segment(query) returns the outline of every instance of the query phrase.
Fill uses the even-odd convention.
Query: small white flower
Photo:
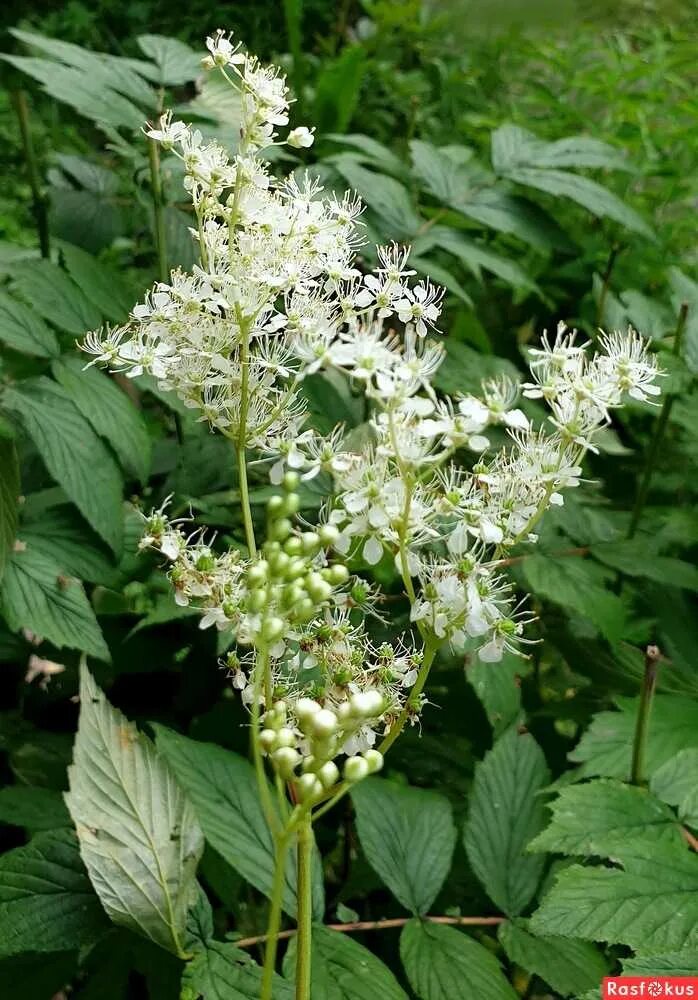
[[[314,129],[310,129],[304,126],[300,126],[291,130],[288,135],[287,141],[290,146],[294,148],[309,148],[314,143]]]

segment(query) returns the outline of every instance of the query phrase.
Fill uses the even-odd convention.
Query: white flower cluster
[[[356,265],[361,202],[351,194],[328,197],[304,175],[277,181],[263,159],[264,148],[279,142],[276,129],[288,123],[288,91],[277,69],[261,66],[221,32],[209,39],[205,64],[222,72],[241,97],[240,145],[234,155],[167,114],[148,134],[181,157],[194,209],[200,262],[189,275],[176,271],[167,283],[159,282],[123,328],[89,335],[84,346],[96,361],[132,376],[148,372],[236,444],[242,476],[247,449],[270,463],[270,479],[286,491],[270,503],[266,541],[257,554],[249,506],[246,521],[249,555],[218,549],[199,535],[188,537],[159,510],[148,518],[144,542],[172,560],[170,575],[178,602],[202,609],[201,625],[230,630],[241,651],[229,654],[233,683],[254,711],[264,710],[259,742],[284,780],[296,781],[300,798],[319,801],[340,778],[335,756],[345,753],[344,780],[357,780],[382,764],[375,742],[418,716],[428,667],[439,644],[474,640],[484,661],[498,661],[506,651],[518,653],[530,614],[521,608],[499,565],[507,548],[536,538],[534,530],[549,505],[563,503],[562,490],[578,485],[583,456],[626,395],[642,400],[658,395],[656,366],[642,339],[632,331],[601,336],[600,353],[590,354],[564,326],[531,353],[531,380],[521,387],[506,377],[483,382],[481,396],[442,397],[431,384],[445,351],[429,334],[439,321],[442,292],[409,268],[409,251],[394,245],[377,249],[377,268],[365,274]],[[365,393],[371,411],[362,448],[350,447],[340,426],[326,437],[308,427],[302,380],[323,369],[342,374]],[[378,600],[370,585],[355,574],[386,559],[395,564],[403,583],[415,635],[375,647],[363,620]],[[317,527],[300,532],[292,522],[299,505],[296,484],[323,471],[333,486]],[[517,403],[520,391],[549,405],[552,431],[533,427]],[[493,454],[485,431],[495,425],[507,432],[509,444]],[[310,146],[313,131],[299,126],[287,136],[292,149]]]

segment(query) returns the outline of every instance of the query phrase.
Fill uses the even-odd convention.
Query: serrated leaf
[[[204,947],[197,950],[192,960],[187,963],[182,976],[182,990],[180,1000],[197,1000],[201,997],[205,1000],[259,1000],[262,970],[250,957],[233,943],[223,943],[209,939]],[[292,1000],[293,992],[289,984],[275,975],[272,996],[273,1000]]]
[[[100,262],[95,257],[79,247],[64,242],[60,248],[60,253],[68,273],[86,297],[105,318],[114,322],[123,322],[128,315],[133,303],[133,295],[118,273]]]
[[[66,647],[82,651],[101,660],[110,661],[110,654],[93,610],[80,583],[76,580],[62,576],[60,568],[52,561],[31,548],[24,549],[20,547],[12,555],[7,565],[0,589],[2,608],[9,627],[15,631],[26,628],[60,648]]]
[[[273,839],[267,825],[259,799],[256,778],[252,765],[240,756],[213,744],[195,741],[159,725],[155,726],[158,748],[165,756],[193,805],[208,843],[251,884],[268,896],[271,892],[274,854]],[[283,902],[284,911],[295,917],[297,876],[295,852],[291,849],[288,854]],[[319,918],[324,910],[324,895],[318,857],[316,854],[313,893],[313,911]]]
[[[89,523],[118,555],[122,538],[122,479],[115,461],[109,451],[63,389],[48,378],[43,377],[25,381],[20,388],[7,388],[4,397],[5,405],[19,414],[50,474],[62,487]]]
[[[19,463],[15,444],[12,438],[4,434],[0,427],[0,580],[1,580],[8,560],[11,556],[17,532],[20,483]]]
[[[62,574],[75,577],[85,581],[105,584],[113,579],[116,568],[106,547],[72,507],[65,505],[48,508],[30,521],[20,524],[18,535],[23,545],[54,563]]]
[[[605,574],[598,565],[578,557],[564,557],[552,558],[544,555],[536,554],[527,557],[521,564],[521,570],[531,591],[538,596],[543,597],[562,607],[575,612],[589,619],[600,632],[611,642],[619,641],[623,637],[626,626],[626,609],[620,597],[605,587]]]
[[[557,249],[568,253],[574,251],[574,244],[562,228],[553,217],[533,202],[494,186],[467,192],[452,203],[452,207],[462,214],[499,232],[512,234],[542,252]]]
[[[400,939],[400,954],[410,985],[420,1000],[463,1000],[469,998],[480,1000],[516,1000],[517,994],[504,976],[500,965],[494,955],[467,935],[453,928],[412,919],[403,929]]]
[[[611,191],[590,178],[560,170],[529,168],[515,168],[507,172],[507,178],[518,183],[558,197],[568,198],[599,217],[607,217],[632,231],[653,239],[654,235],[650,227],[638,213],[627,205]]]
[[[476,767],[464,835],[464,843],[471,866],[494,903],[509,915],[517,915],[523,911],[535,894],[545,863],[544,859],[524,853],[528,843],[545,825],[545,807],[538,793],[549,781],[550,774],[542,752],[532,736],[511,730],[496,742],[493,748]]]
[[[571,855],[594,855],[600,857],[611,857],[633,838],[641,838],[644,843],[670,844],[682,842],[675,816],[667,806],[645,790],[613,780],[602,779],[561,789],[558,798],[548,805],[552,814],[549,824],[529,845],[530,851],[547,851]]]
[[[0,956],[32,951],[42,953],[85,946],[93,943],[107,930],[108,924],[98,900],[93,891],[81,860],[75,835],[68,829],[38,835],[27,845],[5,853],[0,859]]]
[[[389,969],[367,949],[349,936],[320,925],[315,925],[312,932],[311,947],[311,995],[322,1000],[379,1000],[407,1000],[406,995]],[[287,979],[292,978],[295,969],[296,951],[296,941],[294,937],[284,958],[283,971]]]
[[[655,770],[650,782],[651,791],[659,798],[670,805],[677,807],[681,820],[694,827],[698,825],[698,746],[680,751]]]
[[[52,364],[52,372],[83,416],[88,420],[96,432],[110,443],[124,468],[145,484],[149,475],[151,458],[151,442],[143,418],[134,404],[109,376],[94,367],[85,370],[81,358],[65,356]]]
[[[166,762],[147,737],[110,704],[83,663],[81,668],[80,691],[81,710],[72,763],[68,770],[70,791],[64,797],[80,839],[80,851],[93,885],[111,921],[141,934],[182,958],[187,911],[196,894],[196,868],[203,849],[203,836],[193,811]]]
[[[66,272],[48,260],[23,261],[12,267],[12,288],[22,296],[42,317],[68,333],[78,336],[101,325],[103,315],[87,298]]]
[[[52,789],[19,785],[13,785],[0,788],[0,821],[25,828],[31,832],[51,830],[71,826],[71,820],[60,793]]]
[[[647,553],[647,542],[638,539],[634,539],[592,546],[590,552],[597,560],[632,577],[640,577],[677,587],[698,592],[698,569],[692,564],[680,559]]]
[[[535,933],[560,935],[629,946],[647,952],[671,951],[698,947],[698,857],[686,847],[670,847],[666,845],[641,845],[635,842],[625,849],[620,859],[624,868],[571,866],[560,873],[541,906],[531,918],[531,928]]]
[[[179,39],[157,34],[145,34],[137,37],[136,41],[140,48],[155,64],[157,68],[157,82],[163,86],[179,86],[195,79],[202,74],[201,59],[200,55]]]
[[[581,765],[576,773],[577,777],[605,776],[627,779],[630,773],[632,747],[635,730],[638,699],[617,699],[619,711],[597,713],[575,749],[569,755],[570,760]],[[650,778],[659,767],[681,750],[691,747],[698,747],[698,703],[680,696],[657,694],[654,699],[646,746],[645,769]]]
[[[571,940],[556,936],[535,936],[529,932],[522,921],[508,921],[499,927],[498,937],[510,961],[544,980],[556,992],[564,996],[585,992],[597,985],[608,972],[608,967],[604,957],[596,947],[588,942]]]
[[[345,134],[335,133],[330,133],[323,136],[324,139],[341,146],[348,146],[353,152],[362,154],[366,162],[400,178],[405,179],[407,173],[403,161],[386,146],[369,136],[356,133]]]
[[[396,239],[412,239],[422,224],[406,188],[394,178],[368,170],[350,157],[338,157],[335,161],[334,165],[350,186],[357,191],[367,206],[378,215],[384,224],[384,236]]]
[[[45,324],[39,315],[23,303],[4,292],[0,292],[0,340],[14,350],[37,357],[53,357],[58,355],[60,351],[55,335]]]
[[[469,240],[456,230],[441,226],[433,226],[427,233],[414,239],[413,250],[418,255],[422,255],[430,249],[436,247],[453,255],[465,265],[479,280],[483,269],[499,277],[514,287],[538,291],[537,286],[516,262],[492,251],[487,247]]]
[[[521,701],[520,678],[530,672],[530,666],[527,661],[506,652],[494,670],[491,665],[475,659],[466,665],[466,678],[482,703],[496,737],[501,735],[521,714]]]
[[[663,954],[634,956],[633,958],[624,960],[623,965],[623,975],[644,975],[695,976],[698,969],[698,949],[686,950]]]
[[[622,151],[596,138],[585,136],[573,136],[547,143],[530,132],[517,126],[508,123],[499,127],[492,135],[492,157],[494,168],[501,173],[508,173],[512,168],[528,166],[543,168],[582,167],[595,167],[631,171],[632,165]]]
[[[440,890],[449,872],[456,839],[456,833],[450,802],[436,792],[395,785],[381,778],[369,778],[356,786],[351,792],[356,814],[357,829],[362,849],[369,863],[402,904],[416,914],[426,913]]]

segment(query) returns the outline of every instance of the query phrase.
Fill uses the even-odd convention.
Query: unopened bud
[[[283,543],[290,536],[293,529],[292,523],[287,517],[282,517],[274,522],[270,528],[270,537]]]
[[[264,750],[269,753],[275,747],[277,739],[277,733],[272,729],[263,729],[259,735],[259,743]]]
[[[267,512],[270,517],[274,518],[280,515],[284,506],[284,497],[277,495],[270,498],[267,504]]]
[[[323,793],[324,789],[322,784],[318,778],[312,773],[303,773],[296,783],[296,789],[298,797],[301,802],[311,801],[317,798]]]
[[[336,764],[332,761],[328,761],[317,771],[317,776],[326,790],[334,786],[339,781],[339,770]]]
[[[302,697],[297,700],[295,704],[295,713],[301,725],[307,725],[311,720],[321,709],[320,704],[313,699]]]
[[[310,722],[310,726],[314,735],[320,739],[324,739],[334,734],[337,729],[337,718],[333,711],[326,709],[321,709],[313,715]]]
[[[296,489],[300,482],[300,477],[297,472],[290,470],[285,473],[282,484],[285,491],[290,492]]]
[[[292,730],[286,727],[281,727],[277,733],[277,744],[281,747],[290,747],[295,746],[296,738]]]
[[[379,716],[384,709],[385,699],[378,691],[372,690],[353,695],[350,701],[352,709],[354,715],[364,718],[369,718]]]
[[[346,582],[349,577],[349,572],[346,566],[339,564],[335,564],[323,571],[323,575],[328,582],[334,586],[338,586]]]
[[[273,642],[280,638],[284,631],[284,620],[276,616],[268,617],[263,623],[262,628],[262,635],[265,641],[269,642]]]
[[[300,754],[294,749],[287,746],[283,746],[273,752],[271,756],[274,765],[281,777],[288,779],[292,777],[295,769],[300,762]]]
[[[334,525],[326,524],[319,527],[318,533],[322,546],[330,546],[334,544],[339,536],[339,531]]]
[[[370,773],[369,766],[365,759],[359,756],[355,756],[347,759],[344,765],[344,779],[348,782],[355,783],[364,779]]]
[[[286,515],[293,515],[300,509],[300,498],[298,494],[294,492],[290,492],[285,496],[283,510]]]
[[[372,774],[381,770],[383,766],[384,762],[383,754],[376,749],[370,748],[364,752],[363,757],[369,768],[369,772]]]
[[[302,550],[302,543],[300,537],[293,535],[285,541],[283,548],[285,552],[290,556],[296,556],[300,554]]]

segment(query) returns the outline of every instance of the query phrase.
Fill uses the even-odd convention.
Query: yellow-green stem
[[[656,646],[651,645],[646,648],[645,659],[645,667],[633,743],[630,782],[635,785],[643,785],[645,778],[645,753],[653,700],[656,687],[658,670],[661,657],[660,651]]]
[[[285,831],[276,837],[274,872],[266,939],[260,1000],[272,1000],[273,982],[281,921],[283,893],[285,884],[285,873],[289,842],[289,834]]]
[[[14,91],[11,96],[17,115],[25,160],[28,173],[28,178],[32,194],[32,208],[36,223],[40,247],[41,256],[47,259],[50,255],[50,245],[47,198],[35,152],[29,118],[29,113],[26,97],[23,91]]]
[[[243,321],[240,325],[241,336],[240,353],[241,382],[240,387],[240,416],[236,449],[240,498],[246,541],[250,556],[254,558],[257,552],[249,497],[246,458],[247,430],[247,417],[249,405],[249,329],[248,324]]]
[[[148,154],[150,174],[151,195],[153,205],[154,233],[158,266],[158,276],[161,281],[167,281],[169,276],[165,228],[163,188],[160,161],[160,152],[158,142],[150,138],[148,142]]]
[[[312,910],[312,855],[313,837],[311,816],[305,815],[299,824],[297,835],[297,870],[298,874],[297,885],[297,941],[296,964],[296,987],[295,1000],[310,1000],[311,976]]]
[[[261,804],[270,832],[277,833],[280,823],[279,817],[274,807],[270,786],[266,776],[259,738],[260,728],[260,706],[263,681],[268,668],[269,656],[267,648],[259,644],[254,669],[254,684],[252,710],[251,747]]]

